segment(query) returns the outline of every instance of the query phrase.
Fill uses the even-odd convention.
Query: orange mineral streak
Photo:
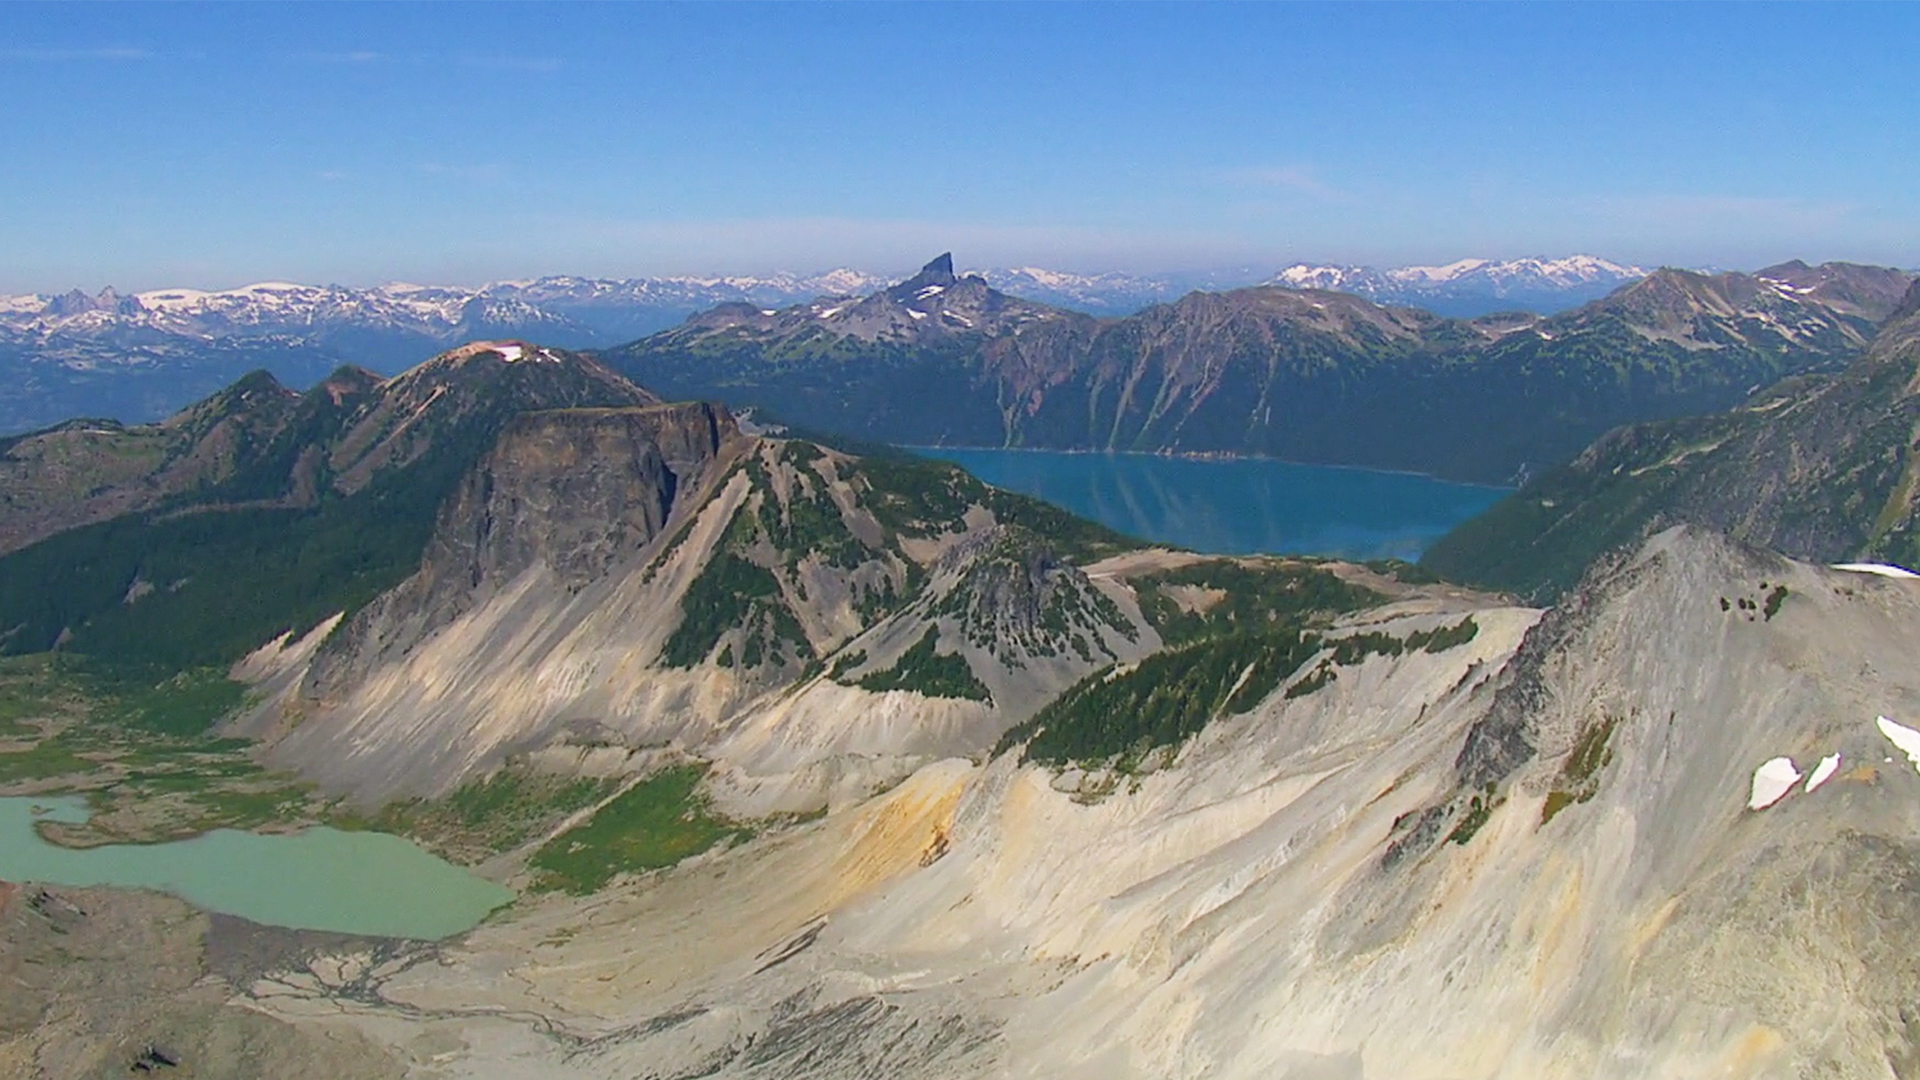
[[[861,808],[846,830],[847,841],[828,878],[832,883],[824,906],[829,910],[895,876],[931,862],[944,853],[964,783],[964,776],[919,774],[874,805]]]
[[[1730,1078],[1756,1077],[1764,1074],[1771,1075],[1770,1067],[1785,1044],[1781,1034],[1770,1028],[1756,1025],[1745,1032],[1729,1047],[1718,1075]]]
[[[1879,781],[1879,771],[1874,765],[1862,765],[1842,775],[1840,779],[1844,782],[1861,783],[1869,785],[1877,785]]]
[[[924,861],[942,852],[970,767],[927,768],[886,794],[782,838],[755,843],[726,859],[700,860],[581,902],[557,903],[516,926],[492,931],[510,940],[549,920],[553,936],[515,970],[533,999],[583,1012],[652,1001],[665,1008],[718,974],[754,970],[777,958],[805,951],[804,939],[846,906],[890,881],[918,871]],[[598,929],[623,928],[617,935],[578,933],[584,922]],[[425,1007],[441,1002],[430,993],[418,993],[411,1003]],[[476,938],[484,943],[492,935],[483,927]]]

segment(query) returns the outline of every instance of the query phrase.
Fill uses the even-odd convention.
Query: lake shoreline
[[[1351,464],[1316,462],[1228,451],[1120,450],[1018,446],[1003,446],[886,444],[896,449],[939,460],[939,453],[947,451],[970,452],[979,451],[1086,456],[1131,457],[1200,462],[1265,462],[1316,469],[1344,470],[1363,473],[1417,478],[1455,486],[1479,488],[1510,493],[1519,490],[1517,486],[1470,480],[1460,480],[1410,469],[1396,469]]]
[[[1509,489],[1346,465],[1323,465],[1252,456],[1199,456],[1157,452],[941,447],[902,447],[902,452],[957,465],[981,481],[998,488],[1035,497],[1140,540],[1206,554],[1231,555],[1294,555],[1365,561],[1391,558],[1415,563],[1430,544],[1509,494]]]
[[[42,824],[83,825],[87,811],[81,798],[41,796],[0,798],[0,869],[7,879],[71,888],[106,887],[165,893],[208,913],[229,915],[266,926],[360,936],[437,940],[464,933],[518,898],[514,891],[434,856],[404,837],[374,831],[346,832],[321,825],[269,834],[221,827],[190,838],[154,844],[112,844],[83,848],[61,847],[40,834]]]

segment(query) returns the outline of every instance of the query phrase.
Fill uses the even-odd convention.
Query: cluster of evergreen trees
[[[860,679],[857,685],[870,691],[909,690],[930,697],[945,697],[991,702],[990,690],[974,674],[964,656],[957,654],[939,654],[935,652],[938,628],[930,626],[922,638],[902,654],[890,668],[870,674]]]
[[[1217,716],[1251,710],[1322,647],[1319,636],[1293,629],[1206,640],[1154,654],[1120,675],[1107,671],[1083,680],[1002,738],[1002,751],[1026,739],[1024,758],[1056,766],[1074,762],[1103,762],[1122,755],[1137,757],[1154,748],[1180,744]]]

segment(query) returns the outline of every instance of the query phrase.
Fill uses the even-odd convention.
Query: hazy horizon
[[[925,261],[884,267],[840,265],[804,267],[774,267],[754,272],[721,268],[713,271],[658,274],[583,274],[563,270],[545,274],[516,274],[459,280],[424,280],[390,276],[353,280],[305,280],[282,274],[244,280],[201,282],[170,281],[129,286],[110,281],[0,290],[0,296],[56,296],[78,291],[92,297],[107,288],[122,296],[178,289],[215,293],[274,283],[315,287],[369,290],[392,286],[413,286],[477,290],[496,285],[535,281],[545,277],[573,277],[598,280],[721,280],[727,278],[819,277],[838,272],[852,272],[890,281],[907,280],[923,266]],[[1356,267],[1384,271],[1416,267],[1440,267],[1482,257],[1467,255],[1424,264],[1364,264],[1331,260],[1291,260],[1257,264],[1160,267],[1125,271],[1114,267],[1052,265],[1036,262],[987,266],[955,261],[956,271],[961,274],[1027,270],[1042,270],[1087,276],[1123,274],[1146,280],[1166,280],[1182,286],[1201,279],[1217,279],[1220,288],[1241,287],[1231,283],[1256,284],[1295,264]],[[1657,264],[1638,267],[1646,271],[1668,268],[1710,273],[1753,272],[1797,259],[1811,265],[1858,260],[1829,259],[1787,252],[1780,257],[1742,266]],[[1629,267],[1634,263],[1592,252],[1570,252],[1558,255],[1529,254],[1498,261],[1551,260],[1590,256]],[[1916,266],[1870,263],[1916,272]],[[1209,288],[1203,284],[1190,284],[1194,288]]]

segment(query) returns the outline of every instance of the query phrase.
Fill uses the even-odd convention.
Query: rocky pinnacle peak
[[[903,302],[915,299],[924,299],[925,290],[932,290],[936,293],[956,284],[957,279],[954,273],[951,253],[945,253],[926,264],[915,276],[886,290],[886,295]]]
[[[109,285],[102,289],[97,296],[90,296],[77,287],[65,294],[51,298],[45,307],[48,313],[59,316],[80,314],[97,311],[125,314],[137,313],[141,310],[138,300],[132,296],[122,297]]]
[[[929,285],[938,285],[945,286],[953,284],[956,280],[951,252],[940,255],[925,265],[909,283],[918,287]]]

